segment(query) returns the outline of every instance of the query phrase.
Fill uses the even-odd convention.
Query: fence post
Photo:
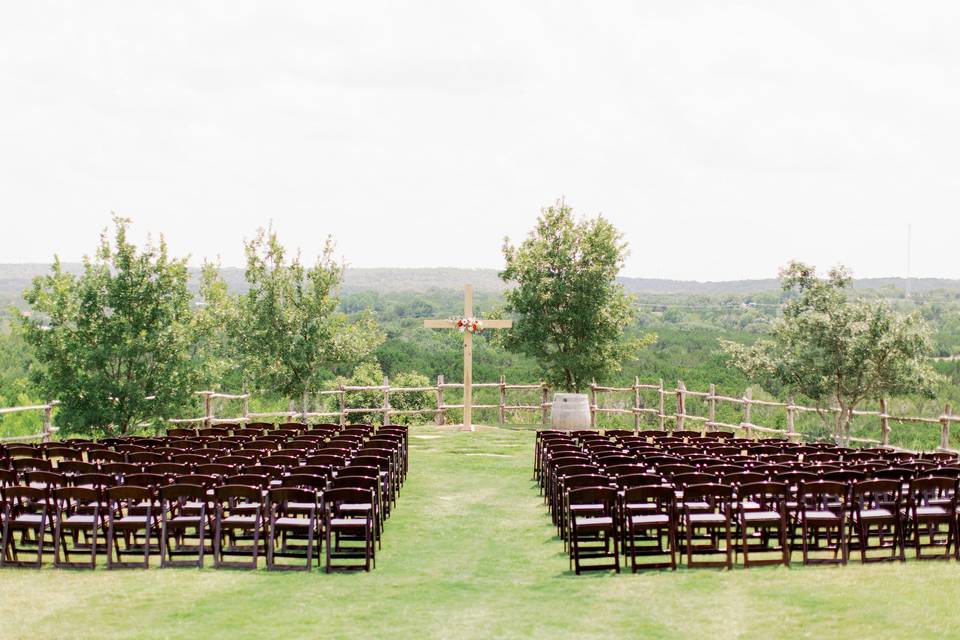
[[[383,381],[384,390],[383,409],[383,418],[382,423],[385,427],[390,425],[390,411],[391,407],[390,402],[390,389],[388,376],[384,376]]]
[[[716,420],[716,401],[715,397],[716,393],[716,389],[715,384],[711,383],[708,388],[707,405],[707,421],[705,427],[705,431],[709,431],[716,428],[715,424]]]
[[[787,405],[787,435],[789,441],[796,437],[795,422],[795,406],[794,397],[792,396],[788,396]]]
[[[889,446],[889,436],[890,432],[889,417],[887,409],[887,402],[885,398],[880,398],[881,440],[881,446]]]
[[[445,421],[443,389],[444,377],[441,373],[437,378],[437,390],[436,394],[437,410],[435,419],[437,425],[444,425]]]
[[[752,388],[746,388],[743,398],[743,417],[741,425],[745,432],[745,438],[752,438],[751,417]]]
[[[549,400],[549,386],[545,383],[541,383],[541,422],[542,426],[547,426],[548,422],[548,407],[547,407]]]
[[[943,417],[941,415],[941,423],[942,427],[940,448],[947,451],[949,448],[950,427],[951,417],[951,406],[949,403],[945,405]]]
[[[685,392],[686,390],[683,382],[678,379],[676,393],[676,411],[675,430],[684,430],[685,424],[685,417],[686,413],[685,406]]]
[[[208,427],[211,425],[212,413],[212,394],[209,392],[203,392],[204,419],[203,422],[204,427]]]
[[[665,430],[665,415],[664,413],[665,409],[664,394],[665,392],[662,378],[660,379],[658,389],[658,410],[659,428],[661,431]]]
[[[43,425],[43,433],[42,442],[46,443],[50,442],[52,435],[52,413],[53,405],[51,401],[47,401],[44,408]]]
[[[344,386],[341,382],[337,387],[339,406],[339,423],[341,427],[346,425],[346,403]]]
[[[634,394],[634,432],[635,436],[639,432],[641,424],[641,414],[640,410],[642,405],[641,401],[639,376],[635,376],[635,381],[633,386]]]
[[[597,393],[595,380],[593,380],[590,385],[590,429],[597,429]]]
[[[498,422],[499,426],[505,424],[505,409],[506,391],[505,378],[502,373],[499,380],[499,399]]]

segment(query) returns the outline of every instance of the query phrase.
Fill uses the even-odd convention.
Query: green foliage
[[[865,399],[912,394],[931,395],[937,376],[925,360],[931,346],[930,330],[919,314],[898,315],[884,301],[848,300],[847,289],[851,281],[847,272],[841,268],[832,269],[825,279],[818,278],[813,267],[794,262],[781,271],[782,288],[790,295],[780,318],[772,324],[770,338],[760,339],[750,347],[726,340],[722,345],[736,367],[774,392],[785,391],[800,394],[814,401],[822,408],[833,404],[839,408],[833,424],[835,438],[848,438],[854,409]]]
[[[238,299],[238,311],[230,324],[229,332],[234,349],[241,359],[248,383],[263,391],[288,398],[301,398],[331,377],[338,365],[348,366],[364,360],[382,342],[383,337],[369,313],[352,322],[338,310],[338,291],[344,268],[334,260],[332,240],[327,240],[319,257],[313,267],[304,267],[297,256],[289,260],[283,247],[272,230],[260,229],[254,239],[246,244],[248,292]]]
[[[392,393],[390,399],[392,409],[404,411],[428,409],[435,406],[435,395],[428,391],[412,391],[400,393]],[[431,386],[431,381],[425,376],[415,372],[399,373],[390,380],[392,387],[414,388]],[[392,424],[410,425],[415,424],[423,424],[433,418],[428,414],[416,414],[414,415],[391,415]]]
[[[516,323],[505,339],[506,347],[534,358],[542,369],[545,380],[569,391],[581,390],[593,379],[602,380],[620,371],[624,360],[653,340],[651,336],[626,338],[623,331],[635,322],[636,314],[631,298],[615,280],[628,251],[621,233],[602,217],[577,222],[571,209],[562,200],[543,210],[530,236],[518,248],[506,240],[503,250],[507,268],[500,274],[503,281],[517,285],[506,292],[506,311],[518,315]]]
[[[114,244],[104,231],[94,259],[85,258],[82,276],[64,273],[57,258],[49,275],[37,277],[25,295],[34,315],[21,318],[21,328],[38,361],[32,376],[43,397],[61,400],[56,419],[62,434],[97,432],[107,434],[125,434],[142,421],[172,416],[187,400],[195,382],[194,367],[188,355],[191,304],[185,260],[169,258],[164,238],[140,251],[127,240],[128,220],[114,217]]]

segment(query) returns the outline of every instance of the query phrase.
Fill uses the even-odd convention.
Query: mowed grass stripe
[[[960,637],[960,615],[955,604],[960,596],[960,566],[954,562],[811,568],[761,568],[724,572],[712,570],[573,576],[531,477],[533,430],[484,428],[474,434],[436,427],[414,427],[412,440],[410,475],[387,527],[376,570],[369,574],[332,575],[179,569],[97,572],[6,570],[0,572],[0,636],[15,638],[35,637],[39,630],[49,637],[151,638],[372,637],[395,638],[576,638],[622,636],[664,638],[693,634],[716,638],[755,637],[814,637],[834,631],[879,637]]]

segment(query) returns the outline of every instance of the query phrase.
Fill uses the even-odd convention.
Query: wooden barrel
[[[590,428],[590,408],[589,399],[586,394],[558,393],[554,395],[552,410],[552,428],[559,430],[581,430]]]

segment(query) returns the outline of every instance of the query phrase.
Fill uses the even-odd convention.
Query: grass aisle
[[[410,473],[395,514],[388,522],[377,570],[369,574],[331,575],[177,569],[80,573],[52,569],[0,571],[0,636],[14,638],[50,637],[147,638],[192,637],[212,638],[311,637],[436,638],[537,637],[551,638],[618,637],[809,637],[853,631],[868,637],[960,637],[960,565],[937,563],[810,568],[764,568],[726,572],[707,570],[618,575],[597,574],[578,577],[568,574],[566,559],[531,479],[533,433],[527,430],[485,429],[475,434],[420,426],[412,432]]]

